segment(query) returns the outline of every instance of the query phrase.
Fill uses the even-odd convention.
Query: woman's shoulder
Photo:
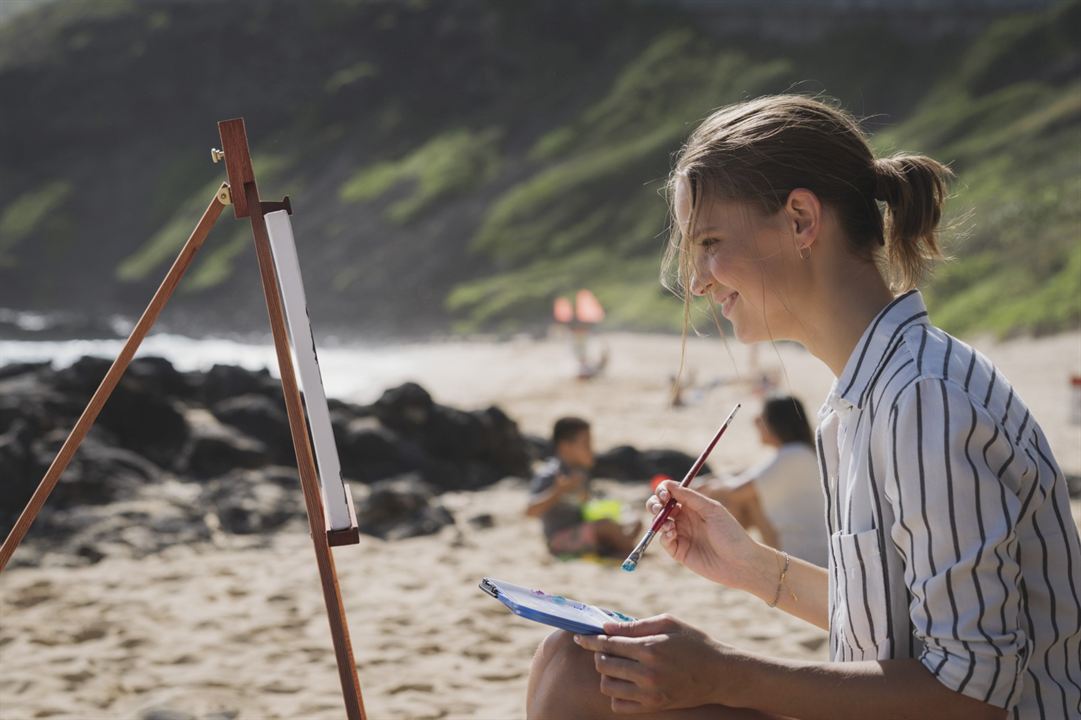
[[[935,326],[928,324],[910,330],[905,344],[911,360],[906,376],[888,395],[890,412],[900,415],[915,413],[923,404],[944,413],[970,407],[977,423],[996,425],[1008,437],[1018,440],[1025,431],[1033,426],[1031,413],[1010,382],[988,357],[970,345]]]

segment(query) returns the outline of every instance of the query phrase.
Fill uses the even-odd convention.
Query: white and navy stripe
[[[1043,433],[1009,383],[984,356],[929,323],[922,297],[915,290],[893,300],[867,328],[821,410],[817,441],[830,537],[830,653],[835,661],[917,657],[945,686],[988,703],[1011,709],[1013,718],[1079,718],[1081,711],[1081,542],[1071,516],[1065,481]]]

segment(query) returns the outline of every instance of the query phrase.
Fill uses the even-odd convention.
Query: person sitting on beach
[[[719,479],[704,483],[699,488],[700,493],[722,503],[745,529],[757,529],[765,544],[820,566],[825,566],[827,538],[824,505],[812,435],[802,403],[792,395],[767,398],[755,422],[761,442],[776,451],[769,459],[732,478]]]
[[[593,554],[622,557],[627,555],[635,546],[637,529],[627,529],[612,519],[586,521],[583,516],[583,508],[590,499],[590,483],[589,474],[594,462],[590,424],[578,417],[563,417],[554,424],[552,439],[554,456],[542,466],[532,479],[526,515],[541,518],[548,547],[554,555],[572,555]]]
[[[588,720],[628,715],[653,720],[918,718],[988,720],[1080,717],[1081,703],[1081,535],[1072,520],[1066,481],[1043,430],[1012,385],[986,356],[932,324],[917,284],[929,260],[942,256],[936,237],[952,173],[933,158],[905,153],[877,159],[856,118],[834,105],[808,96],[766,96],[722,108],[702,122],[679,152],[668,185],[673,220],[669,254],[681,289],[718,305],[741,342],[788,339],[799,343],[828,367],[836,379],[819,414],[816,442],[829,536],[827,568],[756,542],[720,503],[667,480],[646,504],[652,514],[673,498],[678,503],[657,534],[664,549],[676,562],[711,581],[746,593],[829,632],[829,661],[792,661],[733,646],[667,614],[605,625],[603,635],[550,634],[534,654],[526,703],[527,718]],[[666,575],[642,571],[641,583],[663,583]],[[722,617],[716,629],[730,631]]]

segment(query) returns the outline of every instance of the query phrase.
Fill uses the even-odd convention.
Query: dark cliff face
[[[1076,130],[1078,115],[1054,109],[1053,94],[1077,81],[1077,53],[1057,45],[1056,24],[1076,22],[1077,4],[1024,17],[1021,30],[995,29],[994,12],[977,13],[961,3],[938,10],[828,12],[813,3],[789,2],[771,16],[749,3],[505,3],[488,0],[398,3],[163,0],[159,2],[51,3],[8,19],[0,33],[0,308],[138,314],[225,174],[208,160],[219,119],[245,116],[263,198],[288,195],[316,330],[399,336],[462,328],[520,328],[542,324],[554,295],[589,284],[610,307],[613,325],[660,329],[678,322],[679,308],[655,284],[666,207],[656,193],[672,154],[692,125],[717,105],[768,92],[825,90],[861,116],[871,116],[870,129],[926,115],[937,94],[980,98],[1003,88],[966,86],[956,70],[984,63],[1008,84],[1045,87],[1047,94],[1008,106],[981,131],[991,137],[1019,121],[1010,113],[1051,111],[1053,132]],[[185,332],[262,330],[266,321],[247,225],[225,214],[161,322]],[[941,127],[962,122],[967,105],[946,118],[927,117],[893,139],[929,153],[943,146]],[[1055,250],[1039,272],[1058,273],[1069,250]],[[964,278],[952,277],[941,297],[971,289]],[[1017,50],[1006,64],[987,60],[997,46]],[[1039,193],[1047,182],[1033,169],[1027,193]],[[1074,217],[1053,212],[1049,233]],[[785,39],[783,29],[799,25],[807,31]]]

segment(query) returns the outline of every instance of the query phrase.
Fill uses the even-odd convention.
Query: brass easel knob
[[[223,160],[225,156],[225,152],[217,148],[213,148],[210,150],[212,162],[216,164]]]

